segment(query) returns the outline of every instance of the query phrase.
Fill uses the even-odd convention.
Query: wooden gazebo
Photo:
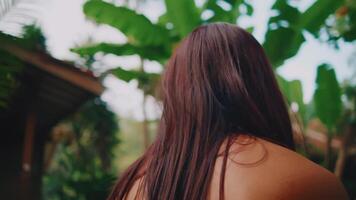
[[[0,48],[14,55],[25,63],[25,67],[19,80],[20,86],[16,91],[7,109],[0,113],[0,130],[1,134],[0,145],[0,189],[1,199],[5,199],[9,200],[16,199],[25,199],[29,200],[36,199],[41,199],[41,181],[43,169],[44,147],[45,142],[52,127],[58,122],[73,112],[84,103],[88,100],[101,94],[104,89],[98,80],[93,75],[90,71],[81,69],[65,62],[55,59],[44,52],[30,51],[14,45],[7,45],[1,44]]]

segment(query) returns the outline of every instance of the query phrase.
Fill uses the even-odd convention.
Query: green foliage
[[[20,82],[18,80],[19,76],[21,76],[22,71],[26,64],[15,56],[11,54],[4,49],[0,47],[0,101],[0,110],[5,109],[8,105],[17,88],[20,86]],[[45,49],[45,40],[41,30],[37,27],[33,25],[23,27],[23,33],[21,37],[16,37],[0,32],[0,41],[1,45],[15,45],[23,48],[30,49]]]
[[[284,0],[277,0],[273,6],[272,5],[272,9],[278,11],[279,14],[270,18],[269,21],[270,25],[272,23],[276,23],[281,26],[282,25],[278,23],[281,23],[282,21],[286,21],[287,22],[292,26],[298,23],[299,19],[300,21],[301,14],[297,8],[291,6]]]
[[[353,86],[351,83],[345,83],[343,87],[343,93],[345,94],[346,98],[346,102],[344,102],[344,109],[345,107],[344,115],[346,115],[347,120],[344,120],[347,124],[356,125],[356,87],[355,83]]]
[[[321,26],[325,24],[325,20],[341,6],[344,2],[343,0],[317,0],[314,4],[305,11],[301,17],[300,26],[302,27],[311,33],[315,36],[317,36]]]
[[[181,37],[184,37],[200,24],[201,24],[200,14],[194,3],[194,1],[190,0],[165,0],[165,3],[167,11],[167,15],[170,21],[173,23],[174,27]]]
[[[341,37],[345,39],[347,41],[354,41],[356,38],[356,22],[355,24],[356,18],[356,5],[353,7],[349,7],[348,15],[343,17],[343,19],[347,21],[346,30],[342,31],[341,33]]]
[[[46,47],[45,43],[46,41],[41,29],[35,25],[29,25],[23,27],[21,36],[17,37],[4,33],[0,31],[0,41],[2,45],[14,45],[18,46],[22,48],[33,50],[40,50],[45,51]]]
[[[226,2],[227,4],[228,2],[231,7],[231,9],[229,10],[227,10],[221,7],[218,3],[218,1],[212,0],[208,0],[204,6],[204,10],[208,10],[213,11],[213,16],[206,21],[211,22],[224,22],[235,23],[239,14],[239,12],[238,7],[241,2],[240,0],[236,1],[232,1]]]
[[[130,44],[124,44],[102,43],[98,43],[100,44],[95,44],[71,49],[71,52],[72,51],[78,54],[82,57],[87,58],[95,55],[96,53],[101,52],[105,54],[111,54],[119,56],[133,55],[137,55],[136,54],[145,59],[161,61],[165,58],[166,60],[169,56],[171,52],[163,48],[155,46],[137,46]]]
[[[251,15],[253,11],[252,7],[248,2],[241,0],[225,0],[224,2],[232,7],[229,11],[223,9],[217,1],[210,0],[200,9],[196,7],[194,1],[186,0],[177,1],[173,0],[166,0],[165,4],[168,11],[160,17],[158,23],[154,24],[142,14],[139,14],[129,8],[117,6],[100,0],[90,0],[84,4],[83,10],[86,16],[98,23],[109,25],[117,29],[126,35],[128,39],[127,43],[123,44],[101,43],[88,45],[72,49],[72,51],[78,54],[85,59],[89,65],[93,62],[95,53],[111,54],[119,56],[132,55],[139,55],[141,59],[146,59],[158,61],[162,64],[168,59],[175,44],[184,37],[196,27],[204,23],[214,21],[226,21],[234,23],[239,15],[239,6],[245,7],[245,15]],[[133,79],[138,79],[140,88],[153,93],[153,89],[159,75],[148,74],[147,77],[144,72],[126,71],[120,68],[113,71],[116,76],[126,81]],[[204,21],[199,17],[204,10],[213,10],[215,14],[213,18]],[[173,24],[173,29],[168,27]]]
[[[203,23],[210,22],[208,23],[215,22],[221,22],[236,23],[237,20],[239,16],[244,15],[251,16],[253,13],[253,7],[249,3],[248,1],[240,0],[228,0],[220,1],[212,0],[208,0],[203,7],[203,11],[207,11],[208,10],[213,12],[213,16],[208,19]],[[225,5],[225,8],[221,6],[221,3],[228,5],[227,9]]]
[[[131,70],[125,70],[119,67],[113,70],[112,69],[112,74],[124,81],[129,82],[132,80],[138,80],[139,84],[139,88],[143,89],[146,93],[153,95],[154,93],[155,86],[159,79],[160,75],[155,73],[148,73],[143,71]]]
[[[314,95],[314,103],[316,114],[321,121],[326,125],[329,130],[332,130],[335,126],[341,114],[342,107],[341,96],[341,92],[339,84],[336,78],[335,70],[328,64],[323,64],[318,67],[316,82],[317,86]]]
[[[43,33],[41,29],[35,25],[31,25],[27,26],[24,26],[23,30],[22,39],[17,43],[23,47],[30,49],[34,49],[39,50],[46,51],[46,40]]]
[[[117,7],[112,4],[108,3],[98,0],[91,0],[84,4],[83,10],[86,16],[91,19],[98,23],[105,24],[112,26],[116,28],[125,34],[129,38],[130,43],[140,45],[161,45],[166,44],[169,40],[169,33],[165,28],[158,26],[154,24],[142,14],[139,14],[132,10],[125,7]]]
[[[272,66],[277,67],[282,65],[286,59],[292,57],[297,54],[301,45],[305,40],[301,32],[291,28],[280,27],[280,28],[273,30],[268,30],[265,36],[265,41],[263,45],[266,51],[266,53],[270,60]]]
[[[52,164],[43,179],[43,195],[44,199],[81,199],[85,200],[96,199],[105,199],[115,178],[112,166],[112,160],[114,157],[113,150],[119,141],[116,136],[118,129],[117,120],[115,114],[108,110],[107,105],[98,98],[86,104],[75,114],[64,121],[61,125],[70,128],[63,137],[55,136],[59,142],[57,145],[57,149],[53,158]]]
[[[289,103],[289,104],[294,103],[296,103],[298,106],[298,112],[305,123],[306,111],[306,106],[304,102],[303,97],[302,85],[300,81],[298,80],[286,81],[283,77],[279,76],[277,76],[277,79],[280,87],[283,93],[287,99]]]
[[[299,26],[299,24],[301,13],[295,8],[289,5],[286,1],[282,0],[277,0],[271,8],[279,14],[270,18],[268,24],[268,28],[263,46],[266,51],[266,53],[269,58],[271,62],[273,67],[277,67],[283,64],[285,60],[297,54],[301,45],[305,40],[302,34],[302,30]]]
[[[355,24],[356,18],[356,0],[348,0],[345,5],[339,8],[333,18],[333,23],[329,24],[327,27],[327,32],[329,35],[330,41],[336,41],[340,39],[341,38],[348,42],[353,42],[356,38],[356,22]]]
[[[20,75],[23,68],[23,63],[17,59],[17,58],[5,51],[0,50],[0,57],[3,59],[0,59],[0,110],[1,110],[7,107],[12,96],[19,85],[19,83],[16,78]]]
[[[64,144],[60,144],[57,148],[58,152],[55,158],[56,165],[43,177],[43,199],[58,200],[87,200],[104,199],[108,196],[109,190],[116,177],[112,175],[103,173],[99,166],[93,162],[82,162],[83,158],[74,155],[77,153]]]
[[[306,104],[305,109],[305,116],[304,121],[307,122],[308,122],[313,119],[317,118],[315,110],[315,106],[313,98],[311,101]]]
[[[355,101],[356,104],[356,86],[353,86],[349,84],[345,86],[344,91],[345,94],[349,101],[350,100],[351,102]],[[356,109],[356,105],[355,103],[355,107]]]
[[[184,37],[196,27],[206,22],[221,21],[235,22],[239,14],[238,10],[240,6],[245,7],[245,15],[251,15],[253,11],[252,6],[245,1],[239,0],[223,1],[232,7],[229,11],[224,10],[216,1],[210,0],[200,9],[195,6],[194,1],[190,1],[186,0],[178,1],[169,0],[165,1],[167,12],[160,17],[158,24],[154,24],[144,16],[132,10],[125,7],[119,7],[109,3],[98,0],[90,0],[84,5],[83,10],[87,17],[101,24],[106,24],[116,28],[127,36],[128,40],[127,44],[122,45],[102,43],[91,45],[86,47],[74,48],[73,51],[83,56],[92,56],[98,52],[114,54],[119,56],[136,54],[145,59],[156,60],[162,63],[168,58],[175,43]],[[214,17],[205,21],[200,18],[200,14],[205,10],[214,10]],[[173,23],[173,29],[167,28],[168,23]]]
[[[271,7],[279,14],[270,18],[269,23],[268,30],[265,36],[265,41],[263,45],[269,58],[270,58],[272,64],[275,68],[281,66],[285,60],[294,56],[297,54],[301,46],[305,40],[303,36],[303,31],[305,30],[317,37],[321,29],[325,24],[326,19],[334,13],[345,1],[323,0],[318,0],[313,4],[303,13],[302,13],[297,9],[288,4],[285,0],[276,0],[275,4]]]

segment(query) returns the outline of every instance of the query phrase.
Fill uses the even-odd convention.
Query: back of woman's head
[[[292,149],[294,148],[290,121],[284,100],[278,86],[272,69],[260,44],[247,32],[237,26],[223,23],[217,23],[200,26],[184,39],[176,49],[168,63],[166,70],[163,76],[161,92],[163,104],[163,112],[157,137],[147,152],[124,173],[113,191],[111,198],[123,198],[128,192],[136,180],[142,176],[141,193],[149,200],[163,199],[206,199],[216,157],[222,143],[226,140],[241,134],[246,134],[267,139]]]
[[[239,131],[244,131],[253,135],[270,138],[288,146],[292,146],[290,123],[286,108],[271,67],[260,44],[249,33],[234,25],[219,23],[202,26],[193,31],[177,48],[170,60],[163,78],[163,102],[164,106],[163,117],[167,127],[185,127],[187,121],[194,124],[198,130],[208,129],[201,134],[208,135],[215,128],[221,127],[223,132],[210,134],[230,134]]]

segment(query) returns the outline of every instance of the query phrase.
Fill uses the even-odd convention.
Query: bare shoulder
[[[285,199],[292,200],[296,199],[313,200],[323,199],[348,200],[347,195],[340,181],[330,172],[300,155],[288,149],[261,139],[258,139],[248,144],[236,142],[232,145],[227,163],[225,182],[225,197],[227,200],[246,199]],[[218,189],[218,183],[220,179],[220,173],[222,162],[222,157],[219,157],[216,162],[211,188],[211,199],[217,199]]]
[[[326,199],[344,200],[348,199],[345,191],[340,181],[332,173],[327,170],[295,152],[281,146],[259,139],[259,141],[265,146],[268,153],[268,157],[265,164],[267,170],[274,172],[266,177],[273,179],[276,176],[278,184],[274,185],[281,187],[269,188],[274,193],[282,199],[303,199],[307,200]],[[276,171],[272,171],[273,167],[277,169]],[[275,173],[280,174],[280,175],[273,174]]]

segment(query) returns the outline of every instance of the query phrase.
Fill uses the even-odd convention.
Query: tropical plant
[[[106,24],[116,28],[127,36],[128,42],[124,44],[101,43],[88,45],[71,50],[88,59],[93,57],[96,53],[113,54],[118,56],[133,55],[138,55],[143,59],[155,60],[163,64],[165,63],[176,43],[197,26],[206,23],[220,21],[235,23],[240,15],[253,15],[253,8],[247,0],[225,0],[221,1],[211,0],[206,0],[202,7],[197,7],[193,1],[187,0],[178,1],[170,0],[165,0],[165,3],[167,12],[160,17],[156,25],[143,15],[123,6],[118,6],[99,0],[90,0],[84,5],[83,10],[88,18],[100,24]],[[342,16],[345,20],[353,17],[353,4],[341,1],[325,0],[318,0],[313,4],[303,13],[284,0],[276,0],[271,9],[279,13],[268,20],[268,28],[263,45],[274,67],[276,68],[282,65],[286,59],[290,58],[297,54],[301,46],[305,41],[302,31],[307,31],[317,38],[326,29],[330,26],[328,22],[328,18],[334,18],[339,17],[341,8],[345,7],[351,10]],[[303,97],[301,84],[299,80],[288,81],[279,76],[279,81],[284,92],[289,102],[294,103],[298,105],[298,112],[302,121],[305,122],[305,105],[303,101]],[[139,80],[139,84],[141,88],[148,88],[152,92],[157,78],[149,78],[145,76],[153,77],[153,74],[148,75],[142,66],[140,71],[133,72],[127,71],[119,67],[111,72],[122,80],[128,81],[135,79]],[[354,27],[351,21],[347,20],[350,27],[348,30],[351,33]],[[202,15],[207,12],[212,12],[211,16],[203,18]],[[345,39],[354,40],[349,35],[345,34],[349,36]],[[143,80],[150,80],[142,84]]]
[[[336,124],[340,118],[342,109],[341,94],[341,90],[338,82],[336,76],[334,69],[332,69],[330,65],[323,64],[318,67],[316,82],[317,86],[314,95],[314,106],[317,116],[327,128],[328,132],[327,133],[327,139],[325,157],[325,165],[330,169],[330,163],[331,145],[332,137],[336,132]]]
[[[112,150],[119,142],[116,136],[118,129],[118,123],[116,117],[99,98],[83,106],[80,111],[57,126],[63,125],[69,127],[69,133],[67,138],[60,135],[55,135],[52,143],[52,156],[45,163],[47,169],[46,174],[43,178],[43,195],[44,199],[104,199],[107,195],[110,187],[115,178],[112,160],[114,157]],[[19,87],[24,68],[28,67],[26,63],[10,53],[8,49],[15,46],[24,49],[46,52],[45,38],[42,33],[41,29],[34,25],[26,25],[30,22],[34,22],[35,18],[32,15],[36,6],[34,1],[18,0],[5,0],[0,2],[0,116],[11,102],[13,96]],[[17,28],[22,28],[20,34]]]
[[[1,50],[0,51],[0,55],[2,59],[0,61],[0,110],[2,110],[6,108],[7,107],[14,92],[19,85],[19,83],[16,78],[20,73],[23,67],[23,63],[14,56],[5,51]]]
[[[144,116],[143,127],[144,146],[148,147],[149,143],[148,123],[145,108],[145,104],[147,95],[153,95],[155,86],[159,77],[159,74],[145,72],[144,60],[155,60],[163,65],[169,57],[175,45],[184,37],[198,25],[210,22],[224,20],[234,23],[239,15],[251,15],[253,10],[250,4],[246,1],[224,1],[231,9],[225,10],[218,2],[210,0],[205,3],[202,8],[197,8],[193,1],[188,0],[178,1],[169,0],[165,1],[167,12],[160,17],[158,23],[154,24],[145,16],[135,11],[123,6],[116,6],[110,3],[98,0],[90,0],[84,5],[83,10],[88,18],[100,24],[107,24],[117,29],[126,35],[128,39],[127,43],[123,44],[101,43],[88,45],[72,49],[72,51],[89,60],[97,53],[111,54],[119,56],[136,55],[140,57],[141,63],[137,70],[126,70],[120,66],[110,72],[120,79],[128,82],[134,79],[139,81],[139,88],[142,89],[144,98],[142,104],[143,112]],[[206,19],[201,19],[201,13],[209,10],[215,10],[215,15]],[[242,7],[246,8],[244,12],[240,12]],[[183,10],[186,15],[181,15]],[[122,20],[113,20],[115,19],[124,19]],[[171,24],[173,27],[169,28]]]
[[[14,45],[18,46],[22,48],[30,49],[45,50],[45,39],[41,30],[37,27],[33,25],[23,26],[23,33],[18,37],[6,34],[0,31],[0,42],[2,46],[0,46],[0,83],[0,110],[4,110],[8,105],[11,101],[11,99],[16,90],[20,85],[18,78],[20,77],[25,64],[18,58],[2,48],[6,45]]]
[[[348,81],[343,84],[342,91],[346,98],[343,104],[343,110],[341,118],[337,128],[339,132],[343,132],[343,136],[338,154],[337,160],[335,166],[335,175],[342,178],[345,166],[347,159],[353,152],[351,152],[352,145],[355,145],[356,133],[355,135],[356,129],[356,86]]]
[[[104,199],[108,194],[110,187],[115,179],[115,171],[112,164],[113,154],[113,150],[119,141],[117,137],[118,128],[118,122],[115,114],[107,109],[107,105],[98,98],[87,103],[78,110],[75,114],[68,118],[57,126],[52,133],[52,145],[55,150],[50,158],[52,158],[50,164],[48,164],[46,173],[44,177],[43,198],[48,199]]]
[[[268,23],[268,30],[265,37],[264,47],[267,51],[267,54],[271,61],[274,67],[278,67],[282,65],[286,59],[290,58],[296,55],[301,46],[306,41],[303,35],[303,31],[307,31],[314,36],[318,37],[321,31],[325,26],[328,18],[334,15],[336,10],[346,3],[342,1],[324,0],[319,0],[314,3],[302,13],[297,8],[292,6],[285,0],[276,0],[275,4],[272,6],[272,10],[278,11],[278,15],[271,17]]]
[[[87,17],[99,23],[111,25],[126,35],[128,39],[127,44],[117,44],[101,43],[72,49],[73,51],[86,58],[93,57],[96,53],[101,52],[105,54],[114,54],[119,56],[128,55],[138,55],[143,59],[155,60],[163,63],[169,56],[174,45],[195,27],[201,24],[217,21],[223,21],[235,23],[240,15],[252,15],[253,9],[247,1],[240,0],[230,1],[219,1],[209,0],[200,8],[196,7],[193,1],[180,1],[166,0],[165,4],[168,11],[160,17],[158,24],[153,24],[149,19],[133,10],[123,7],[118,6],[98,0],[90,0],[84,6],[83,10]],[[323,1],[319,0],[313,4],[303,13],[283,0],[277,0],[272,7],[278,14],[270,18],[268,24],[268,28],[263,45],[274,67],[276,68],[282,65],[285,60],[292,57],[297,54],[298,50],[305,40],[302,31],[306,31],[318,38],[322,31],[330,26],[327,19],[338,17],[340,14],[339,8],[346,7],[351,11],[343,15],[344,18],[352,18],[353,14],[353,4],[340,1],[335,1],[329,0]],[[303,121],[305,121],[305,106],[303,101],[303,97],[301,84],[299,80],[288,81],[279,76],[279,81],[284,92],[289,102],[297,104],[299,113]],[[127,82],[133,79],[144,80],[153,80],[140,85],[142,89],[144,87],[153,88],[155,78],[142,78],[147,75],[144,71],[138,72],[129,72],[118,68],[113,70],[113,74]],[[212,11],[213,15],[205,20],[201,18],[202,13]],[[353,24],[349,21],[350,27],[348,32],[352,31]],[[114,19],[126,19],[124,20],[112,20]],[[352,37],[345,38],[351,40]]]

